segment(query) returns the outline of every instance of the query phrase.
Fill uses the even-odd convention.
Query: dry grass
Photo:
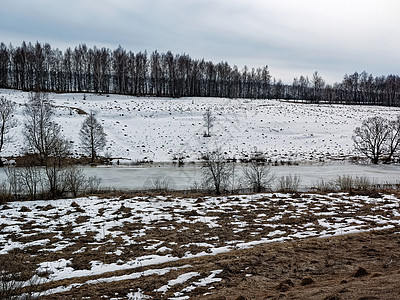
[[[182,274],[189,272],[198,272],[201,277],[205,277],[213,270],[223,270],[218,276],[223,281],[211,284],[212,289],[208,286],[195,288],[189,295],[191,299],[225,299],[230,300],[249,299],[398,299],[400,295],[398,283],[400,279],[400,248],[398,247],[399,237],[395,230],[374,232],[319,239],[310,239],[292,242],[267,244],[244,250],[238,250],[223,254],[192,259],[182,260],[178,263],[168,263],[157,266],[157,268],[173,267],[185,265],[191,266],[178,270],[172,271],[164,276],[144,276],[138,279],[87,286],[58,295],[58,299],[66,299],[88,297],[93,300],[105,295],[125,295],[140,288],[148,295],[156,299],[166,299],[182,289],[185,285],[172,286],[165,294],[154,291]],[[129,270],[105,274],[116,276],[129,273]],[[361,276],[357,276],[361,267],[367,271]],[[75,280],[65,280],[62,284],[71,284]],[[150,268],[145,267],[135,271],[144,272]],[[42,299],[54,299],[53,295]],[[47,287],[54,286],[50,282]],[[99,276],[88,279],[102,278]]]
[[[99,208],[90,214],[90,202],[71,201],[64,210],[66,214],[71,214],[70,222],[61,224],[51,233],[40,233],[45,223],[31,221],[25,214],[30,213],[56,222],[60,211],[55,204],[30,206],[30,210],[20,209],[14,219],[19,221],[24,234],[12,233],[7,237],[24,245],[41,240],[50,240],[45,247],[33,244],[22,249],[12,250],[9,255],[26,257],[33,267],[42,262],[70,259],[69,266],[76,270],[90,270],[93,261],[99,261],[104,264],[122,264],[149,255],[171,255],[177,261],[149,266],[135,265],[130,269],[98,275],[46,283],[36,288],[39,292],[64,285],[77,284],[82,285],[67,292],[48,296],[43,299],[97,298],[104,296],[122,298],[140,288],[144,293],[157,299],[167,299],[198,280],[206,278],[215,270],[221,270],[217,277],[222,281],[200,286],[185,294],[194,299],[243,299],[308,299],[358,299],[365,296],[365,290],[374,295],[380,294],[390,300],[400,296],[393,286],[395,279],[399,280],[400,255],[399,238],[396,229],[336,237],[302,239],[290,236],[298,241],[266,244],[248,249],[241,249],[240,243],[256,241],[273,234],[273,238],[287,237],[304,230],[306,223],[317,235],[326,230],[325,234],[336,234],[320,224],[320,219],[336,225],[357,226],[356,220],[363,220],[363,231],[379,227],[378,221],[368,218],[372,215],[397,221],[390,206],[397,203],[394,198],[382,199],[376,203],[363,197],[352,200],[345,195],[294,194],[283,197],[273,194],[267,197],[249,197],[243,202],[239,196],[223,198],[195,197],[188,208],[183,207],[178,198],[166,197],[158,201],[148,196],[140,199],[140,205],[136,207],[137,203],[118,199],[101,200]],[[156,290],[180,275],[193,271],[199,274],[186,283],[171,286],[164,294]],[[98,216],[111,218],[117,224],[99,239],[103,224],[91,219]],[[105,283],[100,280],[114,276],[133,274],[139,274],[139,278]],[[225,247],[230,243],[232,251],[224,254],[207,256],[213,249]],[[58,251],[53,251],[59,242],[58,233],[68,246]],[[174,268],[164,274],[151,274],[152,269]],[[361,266],[369,273],[364,276],[352,277]],[[137,207],[158,207],[159,215]],[[77,232],[76,227],[90,223],[85,230]],[[217,227],[206,221],[206,217],[217,222]],[[122,236],[128,236],[133,243],[127,244]],[[188,253],[202,257],[186,259]],[[92,285],[83,284],[89,280],[95,280]],[[142,216],[148,216],[147,222],[143,222]],[[161,252],[155,252],[162,247],[166,248]],[[379,292],[384,286],[387,291]],[[191,265],[180,269],[184,265]],[[282,216],[272,220],[276,216]]]

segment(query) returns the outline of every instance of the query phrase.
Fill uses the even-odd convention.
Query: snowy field
[[[223,280],[223,268],[208,267],[198,260],[239,249],[249,249],[259,244],[294,240],[312,237],[322,237],[399,227],[400,221],[399,199],[392,195],[382,195],[378,198],[337,193],[322,195],[308,193],[300,194],[265,194],[216,197],[184,198],[169,196],[102,199],[95,197],[46,201],[12,202],[0,206],[0,255],[23,257],[23,261],[40,273],[41,294],[53,298],[56,294],[83,290],[90,291],[90,286],[120,284],[128,288],[111,299],[188,299],[192,295],[211,295],[214,286]],[[272,100],[257,100],[198,98],[169,99],[87,94],[84,101],[84,94],[49,94],[55,108],[55,121],[62,126],[64,136],[70,140],[75,157],[82,155],[78,134],[85,115],[77,112],[94,112],[104,128],[108,139],[106,148],[102,154],[126,164],[142,161],[159,162],[143,172],[144,168],[98,168],[110,176],[103,184],[110,187],[116,179],[124,188],[127,181],[137,181],[132,174],[140,170],[141,186],[158,174],[177,156],[183,155],[185,162],[198,162],[206,151],[221,147],[228,157],[241,159],[255,151],[263,153],[273,161],[313,162],[316,168],[303,164],[303,171],[296,172],[298,166],[284,166],[274,173],[281,175],[307,173],[310,178],[306,185],[310,185],[320,178],[322,173],[327,180],[336,178],[338,164],[322,170],[316,162],[344,159],[354,155],[352,137],[354,128],[365,118],[376,115],[394,119],[400,112],[398,108],[358,106],[296,104]],[[23,150],[23,108],[29,97],[29,93],[10,90],[0,90],[0,94],[18,104],[15,116],[19,123],[12,131],[13,140],[2,156],[21,155]],[[372,166],[358,166],[353,168],[346,164],[346,174],[361,175],[371,171],[378,183],[388,181],[387,176],[397,179],[398,166]],[[209,107],[216,117],[211,138],[204,138],[203,114]],[[177,168],[181,174],[171,176],[178,181],[188,178],[197,178],[199,169],[189,164],[187,168]],[[104,290],[104,295],[110,298],[109,290]]]
[[[263,243],[278,242],[313,237],[322,237],[398,227],[400,223],[399,199],[391,195],[383,195],[377,199],[366,196],[351,196],[345,193],[337,193],[325,195],[309,194],[266,194],[219,197],[186,198],[166,197],[145,197],[102,199],[96,197],[48,201],[12,202],[2,206],[0,210],[0,254],[23,253],[27,256],[26,261],[34,265],[41,274],[45,286],[42,295],[49,295],[81,288],[89,290],[91,285],[119,282],[129,280],[129,288],[124,295],[117,295],[113,299],[188,299],[193,291],[200,288],[208,294],[212,293],[212,286],[220,281],[221,269],[206,269],[194,264],[194,259],[251,247]]]
[[[140,161],[171,162],[175,155],[183,155],[186,161],[198,161],[206,151],[221,147],[226,153],[228,157],[240,159],[255,151],[260,151],[273,161],[315,161],[348,157],[353,154],[353,143],[351,137],[356,126],[360,126],[362,119],[376,115],[393,118],[399,113],[399,108],[359,106],[295,104],[273,100],[254,100],[207,98],[184,98],[178,99],[133,97],[127,96],[86,94],[86,101],[83,94],[49,94],[56,108],[56,121],[62,126],[65,137],[70,140],[73,146],[73,153],[77,156],[82,155],[78,133],[85,116],[78,114],[77,108],[87,113],[93,111],[107,132],[108,140],[106,148],[102,154],[114,158],[127,159],[126,163]],[[12,130],[13,142],[5,151],[4,156],[19,155],[24,146],[21,133],[23,129],[23,105],[28,99],[29,93],[11,90],[0,90],[1,95],[19,104],[16,115],[18,126]],[[216,118],[210,139],[203,137],[204,129],[203,114],[210,107]]]

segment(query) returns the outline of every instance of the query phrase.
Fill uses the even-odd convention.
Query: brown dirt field
[[[223,270],[215,277],[222,278],[222,281],[209,284],[204,287],[198,287],[189,294],[191,299],[221,300],[266,299],[322,299],[326,300],[351,299],[363,300],[382,299],[400,299],[400,236],[397,228],[393,229],[325,238],[313,238],[290,242],[265,244],[249,249],[232,251],[227,253],[193,259],[183,259],[178,262],[158,265],[157,269],[187,265],[191,265],[171,272],[166,276],[143,276],[137,279],[81,286],[66,293],[47,296],[42,299],[98,299],[104,295],[122,297],[130,291],[136,291],[139,286],[144,294],[156,299],[168,299],[187,285],[174,285],[165,293],[155,292],[155,288],[159,287],[183,273],[196,272],[206,276],[213,270]]]

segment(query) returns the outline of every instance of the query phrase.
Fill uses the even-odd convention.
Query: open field
[[[339,192],[327,194],[305,193],[274,193],[220,196],[191,196],[120,195],[105,197],[96,196],[46,201],[9,202],[0,206],[0,284],[8,271],[26,276],[14,282],[16,286],[24,285],[22,292],[47,299],[243,299],[400,299],[399,279],[400,253],[398,229],[400,222],[400,200],[398,192],[382,194],[374,191],[359,195]],[[104,127],[108,140],[104,155],[126,164],[142,161],[171,162],[175,156],[183,156],[185,162],[197,162],[207,150],[221,146],[229,158],[244,158],[256,150],[272,161],[318,162],[347,159],[353,155],[352,135],[355,127],[360,125],[362,120],[373,115],[395,118],[399,112],[398,108],[356,106],[298,104],[269,100],[255,100],[187,98],[179,99],[147,98],[107,95],[81,94],[49,94],[55,108],[55,121],[62,126],[65,137],[71,141],[73,155],[78,157],[82,154],[78,134],[86,112],[93,111]],[[23,154],[23,108],[29,93],[2,89],[1,94],[18,103],[15,117],[19,122],[12,132],[13,139],[4,156],[17,156]],[[203,114],[210,107],[217,118],[211,138],[204,138]],[[125,176],[114,176],[121,184],[135,180],[125,172]],[[321,172],[316,164],[316,173],[303,164],[311,177],[318,179]],[[395,182],[398,170],[394,165],[390,171]],[[386,166],[372,170],[379,174]],[[159,175],[162,168],[154,168]],[[126,167],[117,170],[127,171]]]
[[[366,279],[372,279],[380,290],[369,288],[379,295],[380,291],[399,296],[398,278],[400,253],[396,244],[400,237],[397,233],[400,222],[399,197],[375,193],[370,196],[350,195],[346,193],[320,194],[270,194],[185,198],[169,196],[157,196],[102,198],[95,197],[47,201],[12,202],[2,206],[0,212],[0,259],[22,259],[41,275],[37,289],[44,298],[74,298],[152,299],[212,299],[224,295],[228,299],[235,299],[242,294],[250,299],[261,299],[269,295],[273,299],[283,294],[294,300],[296,294],[305,295],[310,299],[323,299],[322,295],[331,296],[343,290],[341,298],[328,299],[359,299],[345,296],[365,292]],[[370,273],[359,280],[351,276],[360,266]],[[306,276],[311,276],[315,283],[300,285]],[[340,278],[337,289],[332,288],[332,281]],[[349,234],[370,232],[353,237]],[[276,288],[285,279],[291,280]]]
[[[108,137],[106,149],[102,154],[114,158],[120,158],[121,164],[126,158],[126,163],[140,161],[171,162],[174,157],[182,156],[185,162],[198,161],[207,150],[213,150],[218,146],[222,148],[228,157],[241,159],[255,151],[261,152],[272,161],[289,161],[312,162],[330,159],[342,159],[354,155],[352,137],[355,127],[360,126],[363,119],[377,115],[393,119],[399,114],[400,108],[391,107],[299,104],[268,100],[225,99],[221,98],[183,98],[179,99],[134,97],[127,96],[86,94],[86,101],[83,94],[48,94],[55,107],[55,121],[62,126],[64,135],[71,143],[74,156],[82,155],[78,133],[85,116],[83,112],[93,111],[103,126]],[[0,90],[0,94],[19,104],[15,117],[18,121],[18,126],[12,130],[13,142],[6,149],[4,156],[20,155],[24,146],[21,134],[24,121],[22,105],[28,101],[29,93],[11,90]],[[210,139],[203,137],[204,128],[203,115],[209,107],[216,118]]]

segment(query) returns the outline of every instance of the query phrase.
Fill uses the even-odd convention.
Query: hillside
[[[93,111],[104,127],[108,137],[107,145],[103,155],[114,158],[119,158],[122,163],[125,158],[127,163],[139,161],[171,162],[174,156],[183,155],[186,161],[198,161],[204,152],[220,147],[225,151],[228,157],[240,159],[255,151],[263,152],[271,161],[317,161],[332,158],[342,158],[353,155],[353,143],[351,138],[355,127],[360,125],[362,120],[370,116],[377,115],[392,118],[400,112],[399,108],[360,106],[299,104],[268,100],[254,100],[211,98],[141,98],[128,96],[87,94],[84,101],[84,94],[49,94],[49,98],[53,101],[56,111],[56,121],[62,126],[65,137],[72,142],[74,156],[82,155],[78,133],[85,116],[79,113]],[[23,105],[28,99],[29,93],[11,90],[0,90],[0,94],[19,104],[16,115],[18,126],[12,130],[13,141],[5,151],[4,156],[20,155],[23,148],[23,139],[21,135],[23,128]],[[207,107],[211,109],[216,119],[210,138],[203,137],[204,129],[203,115]]]

